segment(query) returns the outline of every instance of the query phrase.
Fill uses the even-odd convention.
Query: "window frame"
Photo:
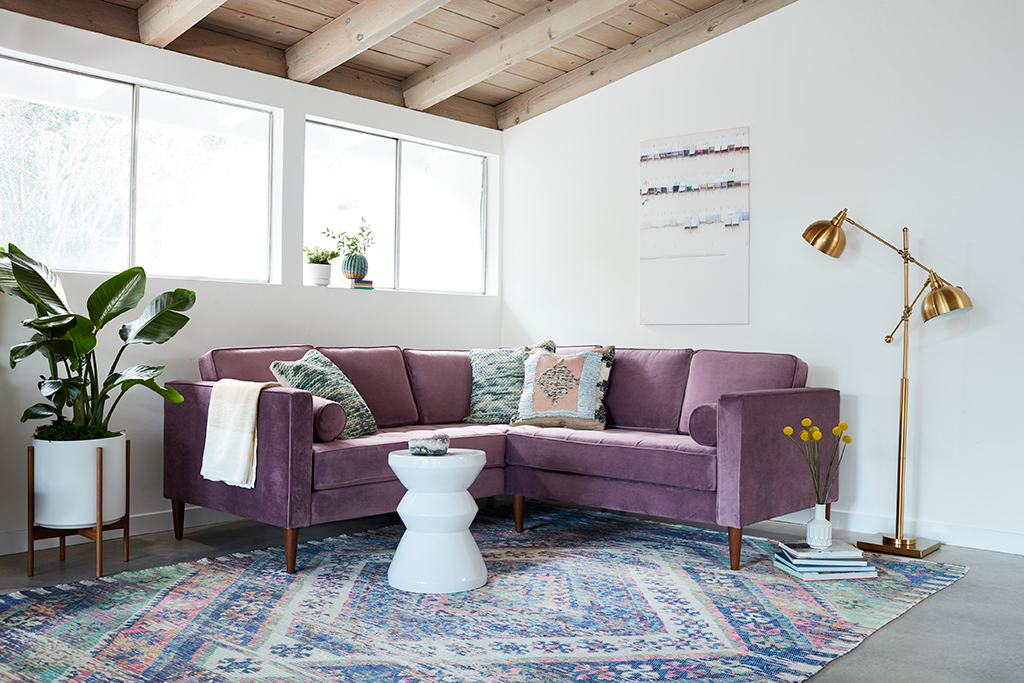
[[[277,251],[274,241],[276,237],[275,170],[277,139],[276,131],[282,117],[276,108],[204,93],[192,92],[164,85],[155,85],[130,79],[97,74],[85,71],[0,53],[0,59],[29,66],[131,87],[132,91],[130,130],[128,232],[128,268],[137,266],[138,156],[141,93],[142,89],[250,110],[268,116],[267,129],[267,159],[266,174],[267,216],[264,233],[266,252],[266,267],[263,279],[249,279],[160,273],[152,276],[170,279],[228,282],[250,284],[280,284],[279,267],[273,260]],[[58,271],[77,273],[112,274],[118,271],[61,267],[55,266]]]
[[[478,151],[369,128],[308,114],[305,118],[305,125],[313,124],[322,125],[350,132],[384,138],[395,142],[395,154],[394,165],[395,171],[394,224],[394,283],[393,291],[455,295],[486,295],[488,291],[488,253],[490,178],[491,155]],[[400,270],[401,266],[401,235],[402,221],[401,208],[402,174],[402,158],[404,143],[409,143],[479,158],[481,162],[481,175],[479,221],[479,242],[481,277],[481,290],[449,290],[406,288],[401,286]],[[305,181],[302,186],[305,193]]]

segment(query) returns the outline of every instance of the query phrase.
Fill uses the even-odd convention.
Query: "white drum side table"
[[[390,452],[388,462],[407,491],[396,510],[406,527],[388,571],[388,582],[393,588],[416,593],[450,593],[471,590],[483,586],[487,579],[487,569],[469,527],[479,509],[468,490],[485,465],[485,454],[482,450],[452,448],[443,456],[411,455],[408,450]]]

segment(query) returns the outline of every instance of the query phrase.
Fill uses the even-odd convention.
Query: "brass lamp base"
[[[901,555],[910,557],[921,558],[939,549],[941,542],[919,538],[884,536],[879,541],[857,541],[857,547],[867,551]]]

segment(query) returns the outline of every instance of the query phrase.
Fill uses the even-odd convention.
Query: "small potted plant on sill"
[[[342,271],[345,277],[351,280],[363,279],[368,271],[368,262],[365,254],[369,247],[373,245],[374,239],[370,226],[363,217],[362,222],[356,234],[350,236],[345,231],[335,234],[329,228],[325,229],[323,234],[328,238],[336,241],[338,250],[346,255],[342,263]]]
[[[315,246],[311,248],[306,247],[302,248],[308,260],[304,267],[304,284],[318,286],[326,286],[330,284],[331,268],[331,262],[340,256],[339,251],[327,249],[319,246]]]
[[[40,526],[57,529],[75,529],[96,525],[96,447],[104,448],[103,478],[104,486],[102,524],[116,521],[126,516],[125,432],[109,428],[112,414],[127,390],[139,384],[176,403],[184,400],[178,392],[155,382],[164,366],[137,365],[117,370],[122,355],[131,344],[163,344],[176,334],[190,319],[181,313],[194,306],[195,292],[183,288],[164,293],[151,300],[137,320],[121,325],[119,332],[122,345],[108,371],[103,376],[96,357],[97,333],[111,321],[136,307],[145,294],[146,276],[143,267],[132,267],[102,282],[87,300],[87,315],[72,313],[60,278],[45,265],[33,259],[12,244],[6,251],[0,246],[0,291],[31,304],[35,315],[21,323],[34,332],[31,339],[10,348],[11,368],[37,353],[45,356],[50,376],[41,376],[38,386],[46,402],[35,403],[26,410],[20,420],[53,418],[53,422],[37,427],[33,441],[35,456],[35,520]]]

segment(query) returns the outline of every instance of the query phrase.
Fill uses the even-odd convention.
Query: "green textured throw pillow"
[[[351,382],[337,366],[317,350],[311,349],[299,361],[276,361],[271,364],[270,369],[279,382],[287,387],[305,390],[315,395],[341,404],[346,413],[346,424],[339,438],[346,439],[377,432],[377,424],[365,402]]]
[[[557,347],[553,341],[547,340],[533,347],[521,347],[498,349],[471,349],[470,354],[472,370],[472,387],[470,401],[470,414],[462,422],[482,424],[509,424],[518,407],[523,388],[524,370],[524,356],[534,347],[554,353]]]

